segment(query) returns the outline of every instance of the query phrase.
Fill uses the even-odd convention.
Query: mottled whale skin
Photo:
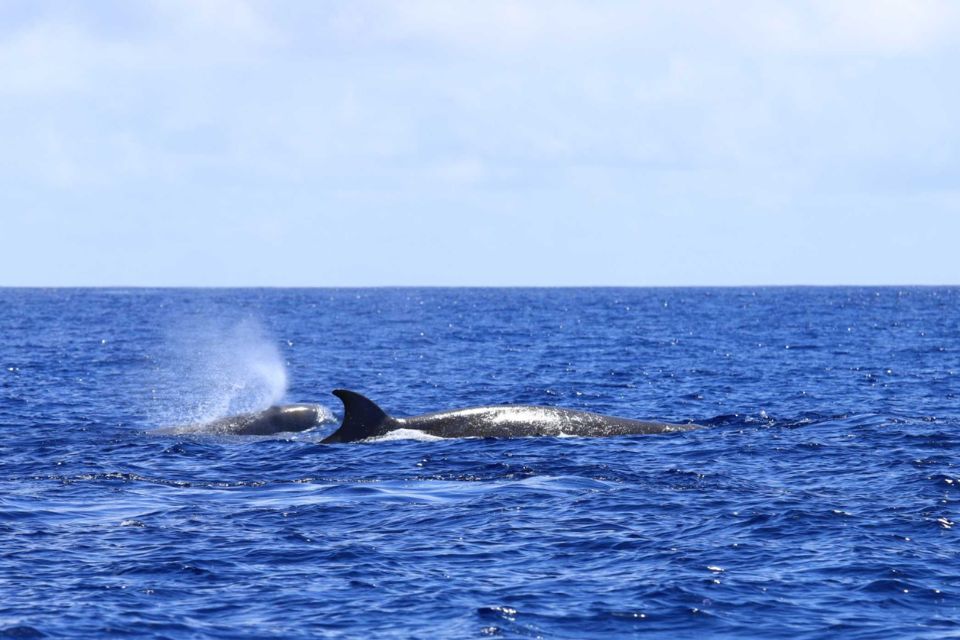
[[[347,443],[378,437],[400,429],[416,430],[428,435],[443,438],[485,437],[506,438],[538,436],[585,436],[590,437],[681,432],[701,427],[694,424],[672,424],[642,421],[554,407],[514,405],[486,406],[439,412],[404,418],[391,417],[372,401],[355,392],[339,389],[332,392],[344,403],[344,416],[341,427],[321,442],[326,443]]]
[[[228,416],[211,422],[170,427],[155,430],[153,433],[164,435],[204,434],[209,435],[272,435],[285,432],[299,432],[317,426],[324,414],[323,410],[319,405],[303,404],[272,406],[261,411]]]

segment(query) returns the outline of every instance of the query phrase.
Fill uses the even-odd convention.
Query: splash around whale
[[[700,428],[701,425],[660,423],[608,416],[583,411],[543,406],[508,405],[484,406],[438,412],[403,418],[391,417],[372,401],[357,392],[339,389],[332,392],[344,403],[344,417],[340,427],[321,442],[326,443],[348,443],[382,437],[403,430],[416,431],[428,436],[444,438],[487,437],[504,438],[542,436],[571,436],[594,437],[640,434],[654,434],[680,432]]]

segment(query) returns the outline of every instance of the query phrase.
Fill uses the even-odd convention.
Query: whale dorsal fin
[[[377,404],[360,394],[349,390],[337,389],[332,392],[344,403],[344,416],[341,426],[332,434],[323,440],[324,443],[353,442],[381,435],[387,431],[388,423],[392,420]]]

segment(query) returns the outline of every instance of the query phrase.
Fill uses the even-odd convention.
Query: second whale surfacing
[[[391,417],[372,401],[357,392],[339,389],[332,392],[344,403],[344,416],[341,426],[321,442],[326,443],[343,443],[360,441],[383,436],[398,430],[414,430],[430,436],[445,438],[483,437],[506,438],[540,436],[579,436],[590,437],[681,432],[701,428],[695,424],[675,424],[643,421],[602,415],[583,411],[551,407],[517,405],[485,406],[431,413],[413,417],[401,418]]]
[[[274,435],[279,433],[298,432],[306,430],[320,424],[326,412],[320,405],[305,404],[292,404],[290,405],[276,405],[261,411],[233,415],[208,422],[176,426],[157,429],[153,433],[160,435],[181,435],[196,434],[222,436],[233,435]]]

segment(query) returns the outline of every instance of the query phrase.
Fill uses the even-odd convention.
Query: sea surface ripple
[[[954,288],[600,289],[92,289],[3,289],[0,300],[0,637],[276,638],[361,637],[396,638],[621,638],[625,636],[803,638],[960,638],[960,289]],[[698,422],[707,429],[661,436],[386,441],[342,445],[319,445],[336,421],[288,438],[156,436],[150,430],[282,402],[320,402],[340,417],[341,407],[328,391],[340,387],[361,391],[398,416],[473,405],[515,403],[561,406],[635,418]]]

